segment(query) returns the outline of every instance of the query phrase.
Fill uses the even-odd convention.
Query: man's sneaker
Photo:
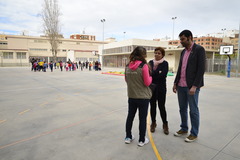
[[[132,138],[127,137],[125,138],[125,142],[126,144],[130,144],[134,139],[134,136],[132,134]]]
[[[145,145],[149,143],[149,139],[145,137],[145,141],[144,142],[140,141],[138,144],[139,147],[143,147]]]
[[[196,140],[197,138],[197,136],[189,135],[185,140],[185,142],[192,142]]]
[[[188,133],[187,131],[180,130],[176,132],[175,131],[174,136],[177,136],[178,137]]]

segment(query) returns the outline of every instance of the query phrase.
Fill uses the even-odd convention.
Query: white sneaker
[[[149,143],[149,139],[145,137],[145,141],[144,142],[140,141],[138,144],[139,147],[143,147],[145,145]]]
[[[126,139],[125,137],[125,143],[128,144],[130,144],[135,138],[133,134],[132,137],[132,138],[127,137]]]

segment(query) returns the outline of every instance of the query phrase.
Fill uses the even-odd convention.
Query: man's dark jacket
[[[203,77],[205,70],[205,64],[206,58],[205,49],[201,46],[194,43],[193,47],[188,59],[186,70],[186,76],[187,86],[189,89],[193,86],[195,86],[199,88],[203,86],[204,86],[204,82]],[[180,79],[182,64],[183,57],[186,49],[184,49],[181,53],[180,60],[176,77],[174,82],[177,86],[178,84]]]

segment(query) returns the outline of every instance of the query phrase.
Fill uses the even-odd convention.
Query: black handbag
[[[153,93],[154,91],[155,90],[157,85],[153,83],[152,82],[149,86],[149,87],[152,91]]]

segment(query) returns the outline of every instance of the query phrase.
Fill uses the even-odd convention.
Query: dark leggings
[[[126,124],[126,137],[132,138],[132,133],[131,133],[133,122],[137,109],[138,109],[139,113],[139,143],[140,141],[144,142],[145,141],[146,129],[146,120],[148,111],[149,99],[135,99],[129,98],[128,101],[128,114]]]
[[[160,111],[160,115],[163,123],[167,123],[167,115],[165,107],[166,96],[166,92],[160,92],[156,89],[154,93],[153,94],[152,98],[150,100],[150,107],[151,105],[150,110],[151,118],[152,122],[156,122],[156,113],[157,111],[156,112],[157,103],[155,102],[158,102],[158,107]]]

